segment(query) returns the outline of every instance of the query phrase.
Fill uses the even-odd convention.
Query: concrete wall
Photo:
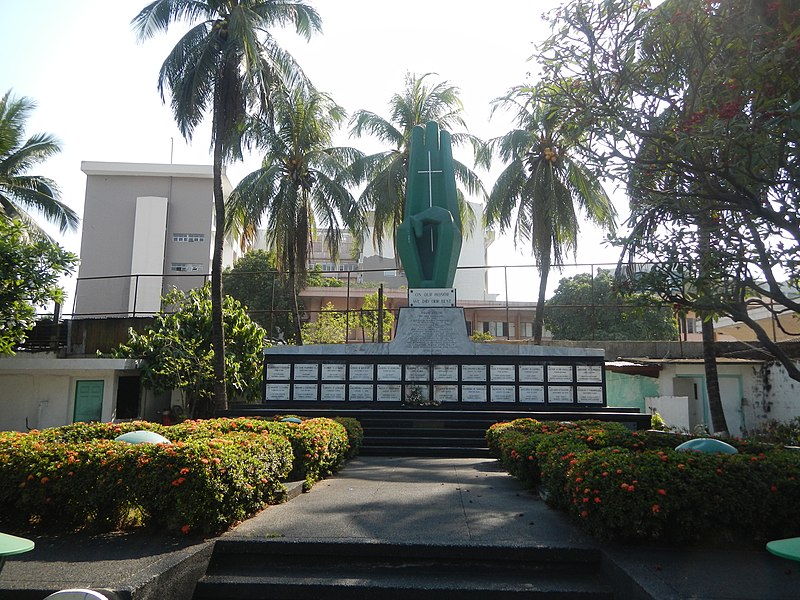
[[[771,419],[785,421],[800,417],[800,382],[794,380],[789,377],[784,367],[776,363],[766,364],[758,374],[758,380],[753,388],[762,390],[762,400],[754,402],[753,410],[754,414],[754,423],[757,425]],[[796,363],[800,367],[800,362]]]

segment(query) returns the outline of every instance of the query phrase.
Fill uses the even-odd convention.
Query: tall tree
[[[348,165],[361,158],[361,153],[353,148],[331,147],[333,134],[346,117],[345,111],[327,95],[317,91],[296,88],[275,95],[273,123],[254,122],[254,136],[266,152],[261,168],[244,177],[228,199],[229,229],[241,231],[244,242],[254,240],[259,227],[263,227],[267,246],[276,254],[277,268],[288,273],[289,284],[294,293],[294,322],[296,344],[303,344],[298,299],[300,287],[308,272],[309,249],[316,231],[322,230],[331,256],[337,259],[342,230],[346,226],[359,236],[363,228],[363,215],[347,186],[354,182]]]
[[[300,0],[155,0],[144,8],[132,21],[140,40],[145,40],[179,22],[192,25],[166,58],[159,73],[158,86],[164,100],[166,91],[170,91],[173,114],[181,132],[188,141],[209,110],[212,118],[213,185],[216,229],[213,249],[211,286],[212,314],[212,344],[214,352],[214,404],[219,409],[227,409],[224,327],[222,312],[222,257],[226,223],[221,171],[226,162],[241,158],[244,124],[249,110],[271,113],[271,97],[275,90],[305,78],[301,70],[291,55],[282,48],[270,33],[270,27],[293,24],[297,33],[307,38],[320,29],[321,21],[315,9]]]
[[[407,75],[403,92],[392,96],[389,104],[390,114],[389,120],[365,109],[356,111],[351,120],[351,135],[359,137],[369,134],[391,148],[365,157],[353,164],[357,182],[366,184],[359,197],[360,206],[373,212],[373,235],[376,245],[380,250],[385,239],[394,240],[394,233],[404,218],[405,194],[412,129],[417,125],[423,125],[432,120],[451,133],[451,140],[454,145],[472,144],[477,152],[481,141],[467,133],[452,132],[453,128],[467,128],[462,116],[463,109],[458,88],[445,81],[433,83],[428,79],[434,74],[428,73],[423,75]],[[476,221],[466,200],[467,196],[485,197],[484,187],[476,173],[459,161],[453,160],[461,215],[467,236]]]
[[[529,86],[516,86],[505,96],[495,101],[495,108],[502,107],[515,110],[517,128],[487,143],[487,153],[497,153],[506,166],[497,179],[487,202],[485,216],[487,226],[499,225],[501,232],[512,228],[515,240],[530,243],[540,274],[538,297],[534,325],[534,343],[541,344],[548,273],[552,266],[561,267],[568,252],[576,250],[578,238],[578,211],[582,210],[590,221],[613,232],[615,228],[615,209],[599,181],[571,154],[582,133],[563,118],[563,113],[540,101],[538,88]]]
[[[36,105],[28,98],[14,98],[9,90],[0,100],[0,215],[7,220],[17,219],[23,223],[31,236],[41,239],[49,239],[28,211],[33,210],[38,211],[48,220],[58,225],[61,233],[76,229],[79,221],[77,214],[60,200],[60,193],[56,183],[45,177],[27,174],[27,170],[61,151],[59,143],[51,134],[39,133],[25,139],[25,123]]]
[[[46,239],[30,240],[29,230],[20,220],[0,218],[0,355],[13,355],[16,347],[24,341],[28,333],[34,326],[36,307],[46,305],[49,301],[62,302],[64,292],[58,285],[59,276],[71,274],[78,259],[74,254],[67,252],[56,244]]]
[[[633,227],[623,246],[628,269],[646,261],[648,269],[635,280],[678,307],[702,312],[706,323],[720,314],[744,322],[794,379],[800,380],[800,370],[748,312],[754,308],[770,311],[776,318],[785,313],[800,313],[800,281],[793,275],[800,261],[800,163],[797,159],[800,140],[800,3],[796,0],[748,0],[740,2],[706,2],[702,0],[669,0],[656,6],[634,0],[572,0],[554,16],[552,36],[539,47],[536,55],[553,99],[587,135],[581,146],[591,166],[629,186]],[[705,252],[713,252],[713,260],[702,260]]]

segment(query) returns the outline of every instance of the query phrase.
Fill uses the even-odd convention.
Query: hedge
[[[299,424],[242,418],[187,421],[170,427],[142,421],[122,423],[81,423],[29,433],[1,432],[0,442],[0,523],[13,527],[37,526],[61,530],[73,530],[86,527],[101,531],[138,526],[199,533],[216,533],[281,499],[286,491],[282,482],[293,477],[304,479],[306,490],[320,478],[333,473],[360,444],[360,439],[350,442],[346,426],[329,419],[309,419]],[[172,445],[148,444],[131,445],[113,441],[118,435],[137,430],[152,430],[172,441]],[[347,422],[356,438],[361,425]]]
[[[605,539],[629,539],[685,542],[702,539],[720,541],[763,541],[767,539],[800,535],[800,513],[796,509],[796,498],[800,497],[800,452],[743,440],[730,441],[740,450],[737,455],[676,452],[673,448],[690,436],[643,432],[631,432],[618,424],[587,421],[572,423],[541,423],[530,419],[494,425],[486,434],[490,448],[512,474],[531,487],[540,485],[550,505],[565,511],[587,531]]]

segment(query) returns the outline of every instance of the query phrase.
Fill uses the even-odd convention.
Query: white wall
[[[760,383],[763,388],[763,402],[754,406],[755,418],[758,423],[771,419],[782,421],[787,421],[800,416],[800,382],[791,379],[783,366],[773,363],[764,367]],[[800,368],[800,361],[796,363]]]
[[[163,197],[144,196],[136,198],[136,203],[130,273],[137,274],[163,274],[164,264],[168,199]],[[162,277],[140,277],[135,285],[131,285],[128,311],[134,314],[144,314],[156,313],[161,309]]]

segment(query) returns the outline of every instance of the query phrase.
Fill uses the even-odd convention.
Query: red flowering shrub
[[[585,421],[553,427],[553,433],[535,432],[527,436],[513,427],[495,426],[493,442],[505,466],[511,458],[508,447],[529,449],[534,444],[538,476],[527,473],[519,478],[527,484],[537,480],[546,490],[548,503],[567,512],[587,530],[599,537],[629,539],[658,539],[681,542],[704,538],[722,540],[758,540],[800,534],[800,518],[795,501],[800,495],[800,452],[739,440],[731,441],[741,452],[735,455],[675,452],[674,448],[689,437],[645,432],[630,432],[618,425]],[[513,462],[510,473],[517,475]]]

